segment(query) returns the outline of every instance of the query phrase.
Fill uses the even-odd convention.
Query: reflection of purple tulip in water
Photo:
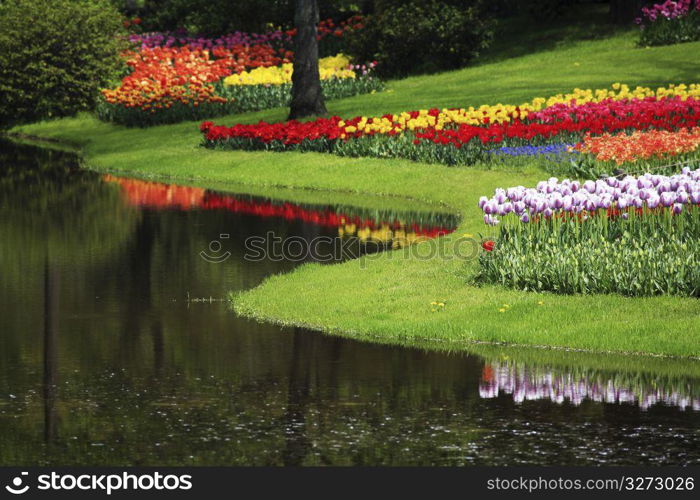
[[[683,410],[689,408],[700,412],[700,398],[677,388],[664,387],[657,381],[646,383],[634,379],[624,380],[624,376],[582,371],[569,372],[535,368],[520,364],[493,362],[485,367],[479,389],[480,397],[485,398],[495,398],[501,393],[510,394],[517,404],[524,401],[548,399],[556,403],[562,403],[566,401],[578,406],[586,399],[598,402],[613,403],[637,403],[643,411],[658,403],[677,407]]]

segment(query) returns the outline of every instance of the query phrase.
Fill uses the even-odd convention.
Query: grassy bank
[[[235,298],[235,309],[244,314],[289,325],[298,325],[374,341],[437,344],[460,350],[467,341],[497,342],[599,351],[638,352],[678,356],[700,356],[699,302],[693,299],[668,297],[633,299],[616,296],[566,296],[528,293],[488,286],[475,287],[468,284],[477,262],[444,256],[425,259],[429,243],[423,243],[408,257],[400,251],[332,266],[307,265],[290,274],[272,277],[261,286]],[[403,208],[415,201],[445,207],[464,216],[457,233],[440,240],[447,249],[458,236],[486,231],[475,203],[480,195],[489,194],[495,187],[518,184],[531,185],[547,174],[533,167],[516,170],[443,167],[397,160],[351,159],[319,154],[210,151],[200,148],[197,124],[191,122],[145,129],[129,129],[100,122],[88,116],[24,126],[14,132],[65,142],[81,149],[88,167],[104,171],[288,198],[309,198],[309,194],[283,195],[281,188],[313,190],[328,200],[353,198],[360,205],[365,195],[382,196]],[[634,48],[635,33],[623,32],[603,39],[571,41],[522,56],[452,72],[388,82],[388,92],[329,102],[329,111],[342,116],[395,112],[432,106],[446,107],[523,102],[532,98],[578,88],[602,88],[616,81],[638,86],[700,81],[700,70],[696,56],[700,43],[648,49]],[[285,109],[220,118],[219,123],[283,120]],[[445,301],[445,308],[433,313],[432,301]]]

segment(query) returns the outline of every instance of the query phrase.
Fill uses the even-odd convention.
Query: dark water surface
[[[283,329],[238,318],[223,300],[229,290],[251,289],[269,274],[291,271],[300,262],[266,259],[251,263],[243,259],[245,238],[258,235],[298,236],[306,242],[323,235],[335,243],[351,235],[379,247],[399,246],[451,230],[456,221],[446,215],[395,213],[335,207],[304,206],[113,177],[78,170],[72,155],[3,143],[0,170],[0,465],[59,464],[237,465],[700,464],[700,371],[694,361],[646,360],[550,352],[484,349],[477,354],[451,354],[361,343],[297,329]],[[334,254],[346,258],[365,248],[363,242]]]

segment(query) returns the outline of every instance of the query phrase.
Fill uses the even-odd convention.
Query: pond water
[[[224,299],[228,292],[249,289],[273,273],[288,272],[303,261],[319,260],[315,253],[300,258],[245,260],[247,237],[294,236],[305,242],[324,237],[322,251],[338,260],[450,232],[457,221],[445,214],[398,213],[349,207],[301,205],[122,178],[80,170],[73,155],[3,142],[0,170],[0,465],[319,465],[700,464],[700,368],[692,361],[597,356],[561,352],[474,347],[474,353],[446,353],[357,342],[294,328],[285,329],[237,317]],[[350,235],[355,237],[351,246],[335,245]]]

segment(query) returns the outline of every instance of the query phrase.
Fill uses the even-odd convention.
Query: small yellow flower
[[[538,301],[538,302],[537,304],[541,306],[545,304],[544,303],[543,301]]]
[[[445,307],[445,303],[443,302],[439,302],[437,305],[440,307]]]
[[[502,307],[507,309],[511,307],[510,306],[509,304],[503,304],[503,305]]]
[[[465,233],[464,232],[463,237],[467,238],[471,238],[474,236],[470,233]]]
[[[438,302],[436,301],[432,301],[431,304],[431,305],[435,306],[438,305]]]
[[[505,313],[506,311],[506,309],[504,308],[500,308],[499,311],[501,313]]]

